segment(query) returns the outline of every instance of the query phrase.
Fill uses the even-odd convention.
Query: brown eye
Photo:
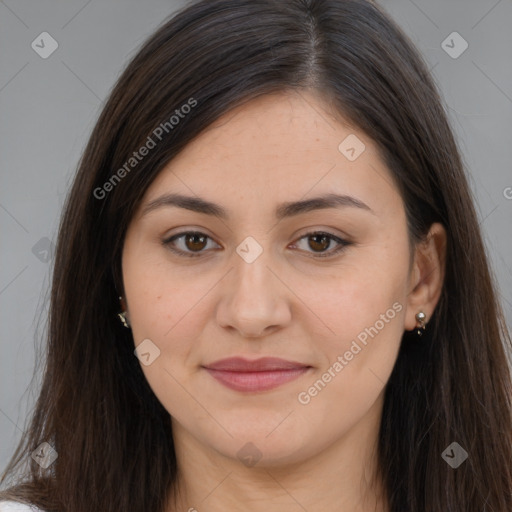
[[[310,236],[309,237],[310,244],[309,242],[310,247],[316,251],[324,252],[329,246],[331,241],[330,237],[324,234],[315,234]]]
[[[206,241],[207,237],[202,234],[196,233],[193,233],[185,235],[185,244],[189,249],[193,251],[197,251],[203,249],[206,245]]]
[[[299,239],[299,242],[305,239],[309,240],[305,249],[305,252],[313,253],[313,256],[318,258],[334,256],[344,250],[348,246],[352,243],[326,232],[312,232],[305,235]],[[338,245],[334,250],[328,250],[331,246],[331,241]],[[297,243],[293,245],[297,245]]]
[[[203,250],[208,246],[208,242],[212,239],[207,235],[200,232],[190,231],[179,233],[163,241],[163,245],[167,246],[172,252],[189,257],[195,257],[200,256],[207,251]],[[175,246],[180,245],[180,248]]]

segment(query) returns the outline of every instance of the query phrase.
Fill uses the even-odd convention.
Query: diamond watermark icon
[[[251,263],[256,260],[263,251],[263,249],[261,246],[253,237],[250,236],[246,238],[237,246],[236,251],[247,263]]]
[[[47,469],[57,458],[58,454],[52,446],[48,442],[43,442],[32,452],[31,456],[43,469]]]
[[[458,468],[468,457],[468,453],[456,442],[453,442],[447,447],[441,455],[444,460],[454,469]]]
[[[55,246],[51,240],[46,237],[42,237],[32,248],[32,252],[40,261],[44,263],[48,263],[53,257]]]
[[[338,149],[349,161],[354,161],[364,152],[365,148],[365,144],[354,134],[350,134],[339,144]]]
[[[441,44],[442,49],[453,59],[457,59],[459,57],[465,52],[469,45],[467,41],[457,32],[454,31],[449,35],[447,37]]]
[[[252,467],[262,458],[262,453],[252,442],[248,442],[237,452],[237,456],[242,463],[248,467]]]
[[[47,32],[42,32],[32,41],[31,46],[32,48],[41,58],[46,59],[51,56],[58,47],[58,42]]]
[[[152,364],[160,355],[160,349],[149,339],[145,339],[135,348],[134,353],[144,366],[148,366]]]

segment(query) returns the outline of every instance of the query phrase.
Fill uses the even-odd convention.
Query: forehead
[[[165,192],[174,192],[203,197],[224,205],[226,210],[236,212],[241,208],[268,208],[276,204],[331,193],[348,194],[359,198],[377,211],[396,206],[401,201],[389,171],[382,162],[376,146],[366,135],[339,115],[335,117],[324,101],[315,92],[278,92],[259,97],[238,106],[225,114],[202,132],[183,149],[160,173],[149,188],[143,201],[143,206]]]

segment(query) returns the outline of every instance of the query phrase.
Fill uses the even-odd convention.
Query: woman
[[[374,4],[361,0],[208,0],[192,4],[172,18],[148,40],[120,78],[99,119],[84,154],[62,218],[54,270],[46,374],[31,426],[3,476],[10,476],[25,462],[25,476],[1,494],[3,511],[17,501],[58,512],[111,511],[327,510],[408,512],[512,510],[512,416],[510,371],[505,354],[511,343],[496,296],[461,159],[435,87],[420,56],[397,26]]]

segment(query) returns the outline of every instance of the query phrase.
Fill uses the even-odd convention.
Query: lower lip
[[[302,367],[293,369],[267,371],[249,372],[240,372],[217,370],[205,368],[212,376],[222,384],[231,389],[238,391],[252,392],[259,391],[264,391],[272,389],[296,379],[309,370],[309,367]]]

